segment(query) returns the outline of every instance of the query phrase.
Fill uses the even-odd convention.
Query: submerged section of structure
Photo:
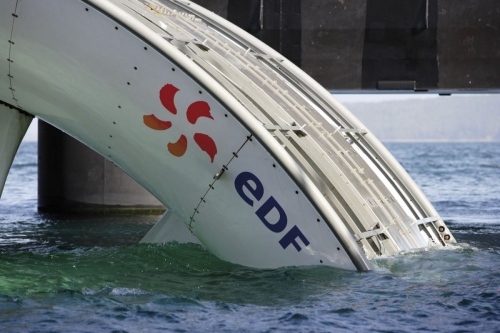
[[[0,72],[8,69],[17,106],[70,134],[123,169],[160,200],[170,210],[144,239],[156,242],[172,241],[170,231],[184,235],[187,230],[210,251],[224,260],[248,266],[264,268],[298,265],[328,265],[346,269],[369,270],[369,258],[430,246],[443,246],[454,240],[447,227],[429,202],[404,170],[369,130],[324,89],[292,63],[255,38],[214,14],[189,1],[104,0],[28,2],[9,0],[2,4],[2,16],[7,11],[12,14],[9,25],[0,16],[0,46],[10,43],[12,63],[0,65]],[[0,88],[0,100],[11,100],[12,96]]]

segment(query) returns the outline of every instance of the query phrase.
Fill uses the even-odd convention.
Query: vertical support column
[[[72,213],[154,214],[162,214],[165,208],[159,201],[140,185],[112,163],[78,141],[50,125],[40,120],[38,130],[38,152],[39,156],[38,171],[38,209],[43,212]]]
[[[6,179],[19,146],[33,118],[32,116],[25,113],[21,113],[13,107],[0,103],[0,198],[2,193]]]
[[[335,1],[329,0],[316,0],[312,1],[302,0],[301,5],[302,37],[301,41],[302,47],[302,56],[301,69],[312,77],[327,89],[344,90],[360,90],[362,81],[362,70],[361,65],[363,58],[363,54],[366,14],[366,0]]]
[[[241,28],[255,36],[268,45],[280,53],[300,68],[302,59],[302,51],[301,38],[302,34],[301,5],[301,0],[228,0],[227,13],[227,19]]]
[[[362,67],[362,89],[395,90],[425,90],[437,88],[439,79],[437,31],[438,19],[438,0],[415,0],[407,1],[403,7],[399,0],[388,0],[384,1],[367,1],[365,34]]]

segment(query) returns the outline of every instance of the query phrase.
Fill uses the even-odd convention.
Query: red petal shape
[[[214,162],[214,158],[217,153],[217,148],[215,143],[211,137],[205,134],[199,133],[194,134],[194,139],[198,146],[209,155],[212,163]]]
[[[210,107],[207,102],[202,101],[198,101],[193,103],[189,106],[187,111],[186,114],[188,120],[191,124],[195,124],[199,117],[206,117],[212,119],[214,119],[213,118],[210,112]]]
[[[149,115],[147,115],[143,116],[143,121],[145,125],[152,129],[157,130],[165,130],[169,129],[172,125],[173,124],[169,121],[163,121],[159,119],[153,114]]]
[[[168,151],[173,155],[177,157],[179,157],[183,156],[187,149],[187,138],[183,135],[181,135],[178,141],[174,143],[168,143]]]
[[[178,88],[171,84],[166,84],[168,85],[163,86],[160,91],[160,100],[163,106],[174,115],[177,114],[177,110],[174,102],[174,98],[175,94],[180,90]]]

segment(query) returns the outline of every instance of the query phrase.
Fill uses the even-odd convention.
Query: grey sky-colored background
[[[378,95],[368,94],[338,94],[334,96],[352,112],[383,142],[396,141],[431,141],[443,142],[480,141],[495,141],[500,142],[500,95],[492,94],[464,94],[448,96],[444,96],[425,94],[421,95],[411,94],[382,94]],[[37,121],[34,121],[25,137],[24,141],[37,141]]]

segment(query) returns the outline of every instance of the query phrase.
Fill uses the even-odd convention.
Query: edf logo
[[[280,233],[284,231],[287,225],[287,216],[285,212],[273,196],[270,196],[257,210],[255,213],[266,227],[274,233]],[[253,174],[249,172],[242,172],[235,178],[235,186],[236,190],[242,199],[248,204],[253,207],[254,205],[254,199],[258,202],[264,197],[264,187],[260,180]],[[299,238],[306,247],[310,244],[306,237],[302,233],[299,228],[295,225],[283,236],[279,242],[285,250],[291,243],[299,253],[302,249],[295,239]],[[252,196],[250,197],[244,192],[244,188]]]

